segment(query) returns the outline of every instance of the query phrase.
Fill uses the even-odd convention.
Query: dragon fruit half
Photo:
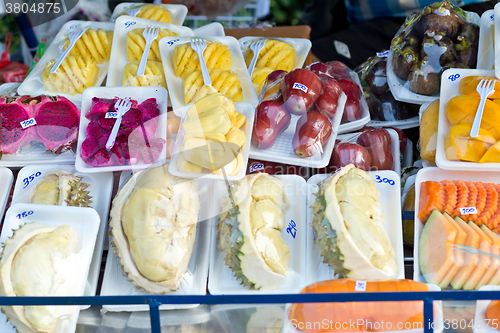
[[[77,139],[80,116],[80,111],[73,103],[66,98],[61,96],[42,96],[40,103],[33,105],[34,115],[37,125],[34,127],[37,135],[37,140],[43,143],[48,150],[57,151],[62,147],[69,146]]]
[[[0,154],[12,154],[17,152],[22,147],[28,144],[34,139],[33,127],[27,127],[24,130],[20,123],[33,117],[32,104],[36,103],[36,100],[28,96],[21,96],[19,97],[4,97],[0,98]]]

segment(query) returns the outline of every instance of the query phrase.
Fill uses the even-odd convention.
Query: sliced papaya
[[[444,208],[445,204],[445,192],[444,187],[441,183],[433,181],[427,181],[421,183],[420,191],[419,206],[419,210],[418,217],[421,222],[425,224],[428,218],[434,209],[436,209],[440,212],[442,212]]]
[[[469,76],[460,80],[458,90],[459,94],[466,95],[470,95],[479,96],[476,88],[482,79],[489,80],[495,80],[495,85],[494,89],[495,89],[494,93],[488,96],[489,99],[496,99],[500,98],[500,81],[493,77],[479,76]]]
[[[438,284],[441,289],[446,289],[460,269],[464,266],[465,260],[464,261],[465,254],[464,252],[453,248],[454,256],[454,260],[453,264],[450,269],[446,274],[444,278]],[[457,222],[452,219],[450,215],[449,216],[446,212],[442,214],[450,223],[453,226],[457,233],[454,243],[460,245],[465,245],[467,238],[467,233],[459,226]]]
[[[445,140],[445,148],[446,158],[451,161],[456,160],[475,162],[479,162],[482,157],[493,144],[497,142],[494,136],[488,131],[482,128],[480,128],[478,137],[474,138],[470,137],[470,135],[472,124],[466,123],[461,123],[451,127]]]
[[[478,214],[474,214],[470,215],[469,220],[475,222],[477,221],[477,219],[483,211],[486,205],[487,193],[484,184],[480,182],[475,182],[474,184],[478,191],[477,198],[475,206]]]
[[[480,288],[485,285],[498,285],[500,282],[500,259],[496,258],[492,258],[491,268],[487,271],[479,283],[476,287],[476,291]],[[481,229],[487,237],[489,237],[492,242],[491,253],[495,255],[500,255],[500,238],[485,225],[483,224],[481,227]]]
[[[497,209],[486,223],[486,224],[490,230],[494,231],[498,226],[499,228],[500,220],[500,207],[497,203]],[[494,186],[497,191],[498,194],[499,192],[499,198],[500,196],[500,186],[499,184],[495,184]]]
[[[453,289],[461,289],[464,284],[476,266],[479,257],[469,253],[465,253],[464,258],[464,265],[454,277],[451,283]],[[466,232],[467,238],[465,244],[466,246],[470,246],[475,248],[479,248],[480,236],[466,223],[459,217],[455,217],[455,220],[460,227]]]
[[[463,286],[463,290],[474,290],[481,280],[484,274],[490,269],[492,262],[492,258],[489,256],[481,254],[476,254],[478,257],[478,261],[476,267],[471,274]],[[481,239],[480,240],[479,250],[490,254],[492,242],[485,234],[476,224],[469,220],[468,225],[477,233],[478,233]]]
[[[499,194],[495,188],[494,184],[489,183],[484,185],[486,192],[486,199],[485,206],[482,212],[477,219],[476,224],[480,226],[488,222],[495,212],[497,210]]]
[[[476,207],[476,205],[478,198],[478,190],[474,182],[465,182],[466,185],[468,189],[469,199],[468,204],[465,206],[459,208],[470,207]],[[459,216],[464,220],[469,220],[471,215],[463,215]]]
[[[483,155],[479,161],[479,163],[500,163],[500,141],[497,141],[497,142],[488,148],[488,149]]]
[[[458,180],[454,181],[454,182],[457,188],[457,203],[454,211],[452,217],[458,216],[461,215],[460,212],[460,208],[468,207],[469,194],[469,190],[465,182]]]
[[[456,237],[457,233],[456,229],[451,224],[436,208],[429,217],[421,233],[419,241],[419,260],[421,272],[425,279],[428,283],[437,284],[443,279],[452,266],[455,261],[455,255],[452,247]]]
[[[444,187],[446,198],[445,196],[445,201],[444,212],[445,212],[450,215],[453,214],[454,211],[457,204],[457,190],[456,185],[451,181],[445,180],[440,182],[444,185]]]

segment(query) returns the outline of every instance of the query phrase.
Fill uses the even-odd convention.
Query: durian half
[[[54,205],[65,206],[88,207],[92,202],[91,198],[87,189],[90,185],[81,181],[83,178],[69,172],[63,171],[52,171],[54,172],[47,173],[41,182],[34,188],[31,200],[32,204]]]

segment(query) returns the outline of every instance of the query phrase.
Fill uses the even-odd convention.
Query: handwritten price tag
[[[376,53],[377,57],[382,58],[387,58],[389,54],[389,50],[382,52],[378,52]]]
[[[118,113],[116,112],[106,112],[105,118],[107,119],[112,118],[118,118]]]
[[[20,219],[25,218],[31,215],[33,215],[34,212],[32,211],[26,211],[28,212],[24,212],[20,214],[18,214],[17,213],[16,218]]]
[[[249,171],[250,173],[260,171],[264,171],[264,165],[262,164],[255,164],[251,166],[250,167]]]
[[[304,85],[300,83],[294,83],[292,88],[295,89],[297,89],[302,91],[307,94],[308,90],[307,86]]]
[[[377,180],[374,180],[378,183],[386,183],[392,186],[396,185],[395,184],[394,180],[393,180],[386,178],[382,178],[378,175],[376,175],[375,179]]]
[[[29,119],[25,120],[21,122],[20,123],[21,127],[24,129],[34,126],[37,124],[34,117]]]
[[[294,239],[295,239],[297,231],[296,226],[296,224],[292,219],[291,222],[288,224],[287,233],[290,233]]]
[[[40,176],[41,176],[41,172],[39,171],[31,175],[30,176],[23,179],[23,183],[24,185],[23,189],[27,188],[32,181],[36,178]]]
[[[460,78],[461,77],[460,74],[456,74],[454,75],[450,75],[448,78],[449,80],[453,82]]]
[[[357,279],[355,286],[355,291],[360,291],[365,292],[366,290],[367,282],[365,281],[358,281]]]
[[[477,214],[477,210],[476,207],[462,207],[464,208],[460,208],[460,214],[462,215]]]
[[[170,46],[171,46],[175,43],[179,41],[181,39],[173,39],[175,40],[171,40],[166,43]]]

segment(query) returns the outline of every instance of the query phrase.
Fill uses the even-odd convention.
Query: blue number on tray
[[[395,184],[394,180],[393,180],[386,178],[382,178],[378,175],[376,175],[375,178],[377,183],[386,183],[392,186],[396,185]]]
[[[20,219],[28,217],[28,216],[33,215],[33,211],[28,211],[26,212],[26,211],[19,214],[16,215],[17,218]]]
[[[30,176],[23,179],[23,183],[24,185],[23,189],[27,188],[32,181],[36,178],[40,176],[42,173],[39,171],[31,175]]]

